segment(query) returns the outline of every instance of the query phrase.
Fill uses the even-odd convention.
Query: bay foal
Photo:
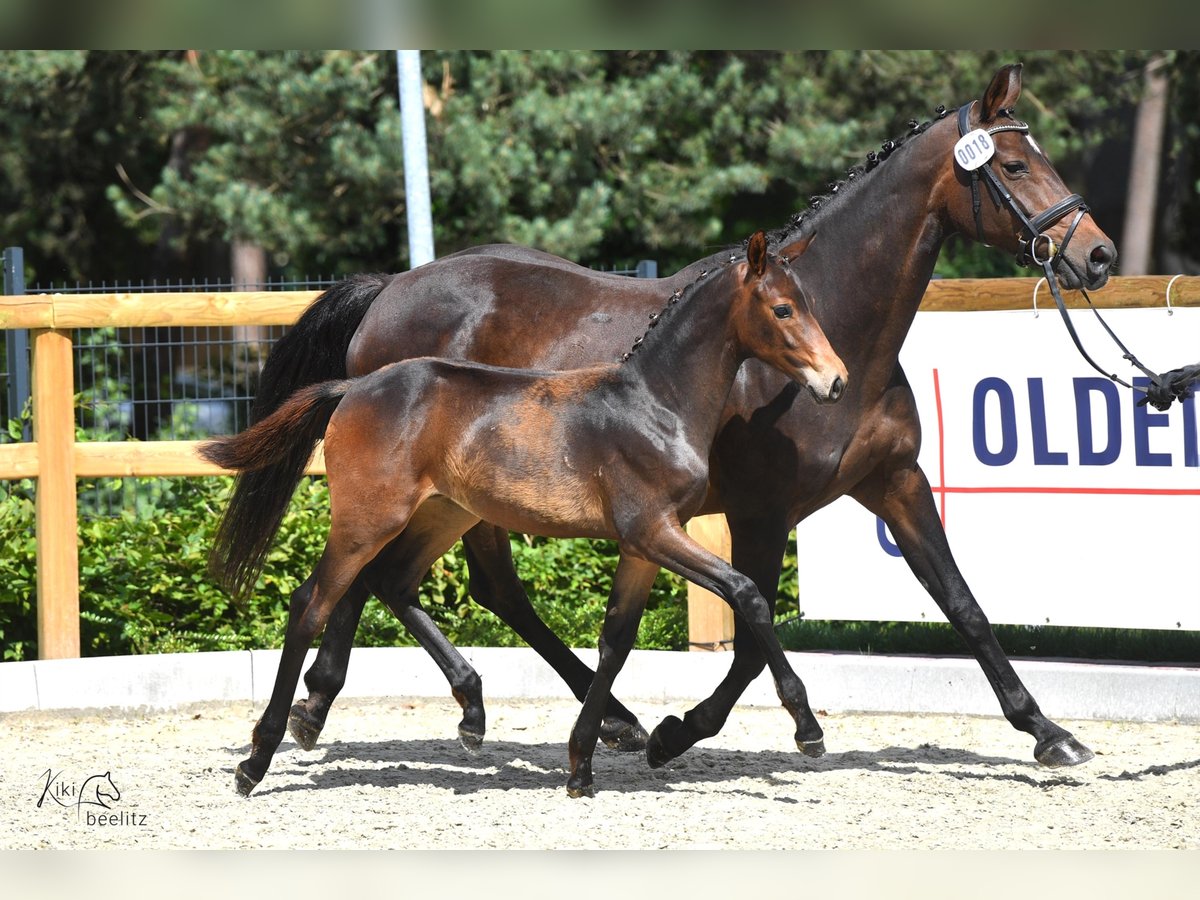
[[[362,378],[322,382],[298,391],[270,416],[238,435],[209,441],[200,451],[205,458],[239,472],[269,466],[298,445],[310,446],[312,432],[323,431],[332,516],[328,541],[315,570],[292,597],[284,647],[272,696],[253,734],[251,755],[237,767],[236,787],[245,796],[261,781],[282,738],[306,650],[359,574],[402,532],[422,545],[421,560],[436,558],[481,519],[524,534],[615,539],[621,551],[599,644],[599,666],[569,740],[571,796],[592,795],[591,761],[611,686],[632,645],[651,584],[662,566],[722,596],[751,628],[772,672],[782,701],[796,720],[798,745],[819,753],[823,734],[772,630],[769,606],[751,580],[689,539],[682,526],[706,500],[709,451],[741,363],[753,356],[809,388],[819,401],[836,401],[846,389],[848,373],[814,318],[788,260],[769,254],[764,233],[752,235],[743,260],[736,255],[676,293],[623,363],[562,372],[536,372],[426,357],[389,365]],[[416,603],[415,584],[386,599],[397,612]]]

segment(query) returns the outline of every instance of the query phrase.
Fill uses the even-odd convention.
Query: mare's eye
[[[781,304],[773,307],[773,312],[776,318],[783,319],[789,318],[792,314],[792,310],[790,306],[786,304]]]
[[[1004,171],[1008,174],[1014,176],[1027,174],[1029,170],[1026,164],[1021,161],[1011,161],[1003,164]]]

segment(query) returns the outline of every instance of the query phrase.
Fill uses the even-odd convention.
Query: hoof
[[[684,728],[684,723],[677,716],[667,716],[655,729],[650,736],[646,745],[646,757],[648,765],[652,768],[660,768],[678,755],[667,747],[667,742],[677,737]]]
[[[299,746],[307,751],[313,750],[317,744],[323,726],[301,703],[297,703],[290,709],[288,721],[288,731]]]
[[[1048,767],[1055,768],[1078,765],[1089,761],[1094,758],[1095,753],[1071,735],[1067,735],[1044,746],[1039,745],[1035,750],[1035,757],[1038,762]]]
[[[248,797],[252,791],[260,782],[261,778],[254,778],[247,773],[244,768],[244,764],[239,764],[235,771],[235,786],[238,793],[244,797]]]
[[[797,746],[804,755],[811,758],[819,758],[824,755],[826,751],[823,738],[812,741],[804,741],[797,739]]]
[[[649,736],[643,727],[637,722],[628,723],[618,719],[607,718],[602,722],[600,736],[604,744],[610,749],[622,752],[638,752],[646,749],[649,741]]]
[[[595,789],[593,784],[583,785],[575,785],[568,781],[567,792],[570,797],[574,799],[583,798],[594,798],[595,794]]]
[[[461,726],[458,728],[458,734],[461,745],[467,752],[473,755],[479,753],[485,736],[481,733],[470,731]]]

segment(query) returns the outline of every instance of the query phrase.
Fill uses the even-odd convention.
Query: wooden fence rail
[[[51,294],[0,297],[0,329],[27,329],[31,331],[33,442],[0,444],[0,479],[36,479],[38,645],[41,658],[78,657],[80,652],[76,477],[207,476],[229,473],[198,458],[193,441],[75,443],[74,381],[72,328],[118,327],[291,325],[319,291],[288,292]],[[1037,278],[938,280],[930,284],[921,309],[939,311],[1031,308]],[[721,601],[689,584],[689,639],[696,645],[720,647],[731,637],[732,617]],[[1114,278],[1106,288],[1092,296],[1101,308],[1165,306],[1169,276]],[[728,555],[728,534],[719,516],[693,522],[691,532],[716,551]],[[1174,279],[1170,299],[1175,306],[1200,306],[1200,276]],[[1052,298],[1043,285],[1038,305],[1053,306]],[[324,473],[319,453],[309,471]],[[1076,308],[1083,302],[1073,293],[1067,303]]]

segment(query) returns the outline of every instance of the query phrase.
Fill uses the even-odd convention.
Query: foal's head
[[[819,402],[836,402],[844,392],[848,378],[846,367],[830,345],[823,331],[813,315],[810,304],[798,279],[790,267],[789,260],[768,253],[766,235],[760,230],[749,239],[746,259],[733,314],[735,332],[745,351],[769,364],[799,383],[807,385]],[[806,250],[811,237],[790,246],[790,250],[796,257]]]

